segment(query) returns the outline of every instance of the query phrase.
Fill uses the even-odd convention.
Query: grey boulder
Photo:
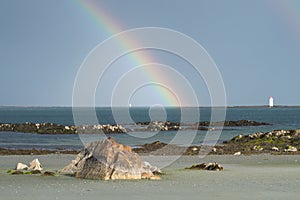
[[[144,163],[138,154],[132,151],[131,147],[120,144],[113,139],[112,137],[102,140],[93,142],[87,145],[77,156],[77,158],[59,172],[64,173],[69,173],[74,174],[74,176],[78,178],[95,179],[105,180],[124,179],[151,179],[155,180],[160,179],[152,173],[151,169],[158,171],[160,170],[155,167],[152,167],[148,162]]]

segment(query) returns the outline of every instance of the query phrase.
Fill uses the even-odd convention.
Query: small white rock
[[[193,151],[197,151],[199,149],[197,147],[193,147],[192,150]]]
[[[271,147],[273,148],[270,150],[275,151],[279,151],[279,148],[275,147]]]
[[[232,155],[238,156],[241,155],[241,152],[237,152]]]
[[[25,164],[21,163],[17,163],[16,166],[16,168],[14,169],[19,170],[27,170],[28,168],[29,167]]]

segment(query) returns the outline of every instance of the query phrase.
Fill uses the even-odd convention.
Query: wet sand
[[[183,156],[178,160],[174,162],[174,157],[170,156],[143,156],[143,160],[148,161],[153,165],[162,166],[169,165],[162,170],[167,174],[162,176],[162,180],[158,181],[141,180],[137,181],[107,181],[85,180],[62,175],[58,177],[43,177],[39,175],[10,175],[5,172],[13,168],[17,162],[29,163],[33,158],[39,158],[44,167],[44,170],[59,170],[75,158],[75,155],[55,155],[23,156],[19,155],[13,156],[0,156],[0,183],[1,199],[74,199],[155,199],[256,199],[299,199],[300,169],[300,155],[294,155],[274,156],[272,155],[262,154],[249,156],[211,155],[201,159],[197,156]],[[225,171],[191,171],[182,169],[196,163],[203,162],[217,162],[225,167]]]

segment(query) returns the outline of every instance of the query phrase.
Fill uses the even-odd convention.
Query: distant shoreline
[[[195,106],[165,106],[163,107],[170,108],[269,108],[269,106],[267,105],[244,105],[238,106],[240,105],[237,105],[233,106],[213,106],[215,107],[207,106],[199,106],[201,107]],[[73,108],[86,109],[93,108],[95,107],[83,106],[79,107],[65,106],[21,106],[15,105],[17,106],[11,105],[1,105],[0,108],[43,108]],[[136,108],[148,108],[152,106],[131,106],[133,107],[125,106],[113,106],[115,107],[107,106],[97,106],[94,108],[131,108],[129,109]],[[300,105],[275,105],[275,106],[271,108],[300,108]]]

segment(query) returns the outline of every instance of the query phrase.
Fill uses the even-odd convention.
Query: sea
[[[33,149],[31,148],[53,150],[57,149],[62,150],[66,149],[71,150],[80,150],[89,142],[109,137],[113,137],[120,143],[134,147],[137,147],[146,143],[151,143],[157,141],[176,144],[186,146],[188,142],[183,138],[189,138],[189,145],[193,145],[210,144],[220,144],[224,141],[229,140],[239,134],[248,134],[256,132],[265,132],[282,129],[300,129],[300,107],[275,107],[271,108],[265,107],[230,107],[226,109],[226,120],[251,120],[269,123],[270,125],[261,126],[235,127],[226,127],[221,131],[196,131],[186,130],[182,131],[136,132],[131,132],[127,134],[98,134],[72,135],[64,135],[60,134],[54,135],[27,133],[5,132],[0,132],[0,148],[25,149]],[[150,107],[132,107],[128,108],[124,107],[115,108],[105,107],[96,107],[95,111],[97,118],[99,124],[112,124],[119,123],[129,127],[133,122],[144,122],[163,119],[174,122],[194,123],[198,121],[211,121],[212,109],[208,107],[200,108],[186,107],[182,108],[176,107],[170,107],[161,108],[157,112]],[[40,123],[48,122],[64,125],[74,125],[74,119],[73,112],[71,107],[0,107],[0,123],[23,123],[27,122]],[[182,113],[193,113],[196,109],[199,116],[191,115],[185,115],[182,120]],[[118,118],[116,123],[116,113]],[[181,135],[178,140],[178,135]]]

